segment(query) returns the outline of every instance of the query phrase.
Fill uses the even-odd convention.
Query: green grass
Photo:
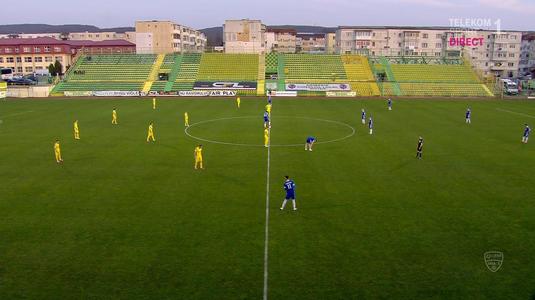
[[[206,171],[193,171],[193,150],[198,141],[184,135],[183,111],[190,113],[190,123],[221,118],[246,117],[192,126],[190,133],[203,138],[232,143],[261,144],[263,100],[243,99],[240,111],[232,99],[198,99],[160,100],[157,111],[152,111],[150,100],[132,99],[54,100],[10,100],[0,103],[0,293],[2,299],[104,299],[261,299],[263,287],[267,150],[262,147],[240,147],[203,142]],[[305,152],[303,147],[271,147],[269,263],[269,299],[533,299],[535,292],[535,178],[535,144],[521,145],[520,140],[524,122],[535,124],[535,103],[520,101],[396,101],[392,112],[387,111],[384,100],[303,100],[275,99],[273,114],[272,144],[302,144],[307,135],[316,135],[319,142],[346,136],[352,131],[341,125],[297,117],[340,121],[356,128],[356,134],[341,142],[316,145],[313,153]],[[292,176],[297,184],[298,212],[277,210],[283,197],[282,182],[285,174]],[[482,253],[492,250],[504,251],[504,266],[495,274],[487,270]],[[360,108],[364,108],[375,117],[375,134],[371,137],[360,123]],[[64,165],[55,164],[52,146],[55,137],[61,140]],[[152,119],[155,123],[156,144],[145,143],[147,125]],[[418,135],[425,137],[424,160],[414,159]],[[72,137],[72,121],[79,119],[82,140],[75,142]],[[463,124],[466,106],[473,109],[473,125]],[[110,125],[112,107],[118,107],[119,127]]]

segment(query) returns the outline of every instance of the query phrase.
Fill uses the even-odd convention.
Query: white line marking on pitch
[[[263,299],[266,300],[268,299],[268,255],[269,233],[269,202],[270,180],[270,162],[271,144],[270,146],[271,140],[271,127],[268,130],[268,145],[267,164],[267,168],[266,191],[266,206],[265,219],[266,217],[265,224],[265,237],[264,260],[264,280]]]
[[[496,110],[509,113],[523,116],[531,118],[535,118],[535,116],[523,113],[521,113],[517,112],[504,109],[498,108],[496,108]]]
[[[240,119],[249,119],[253,118],[255,119],[258,117],[252,116],[245,116],[243,117],[233,117],[223,118],[201,121],[190,125],[189,127],[185,128],[185,134],[191,138],[201,141],[209,143],[224,145],[236,146],[251,147],[264,147],[264,145],[256,144],[233,143],[227,142],[217,141],[194,136],[188,132],[193,127],[203,124],[210,123],[227,120]],[[325,122],[329,123],[336,124],[346,127],[351,130],[351,133],[343,137],[336,139],[325,141],[316,142],[315,144],[325,144],[337,142],[345,140],[354,136],[356,132],[355,128],[345,123],[337,121],[304,117],[298,117],[280,116],[277,118],[286,118],[301,119],[317,121]],[[269,145],[271,147],[300,147],[304,144],[300,143],[298,144]]]
[[[22,111],[24,112],[15,113],[3,116],[0,117],[1,118],[5,118],[21,115],[34,112],[35,111]]]

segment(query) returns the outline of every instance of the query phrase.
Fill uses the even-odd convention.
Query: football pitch
[[[262,299],[265,295],[270,299],[533,299],[535,292],[535,141],[520,143],[525,122],[535,126],[535,103],[526,101],[462,100],[396,100],[392,111],[388,111],[384,100],[308,99],[274,99],[270,148],[263,147],[263,123],[264,99],[242,98],[240,110],[232,99],[158,99],[158,108],[153,111],[150,99],[9,100],[0,102],[0,291],[1,299]],[[283,182],[286,174],[295,181],[298,211],[278,210],[284,197]],[[484,254],[490,251],[503,252],[501,267],[494,273],[486,265]],[[194,170],[194,147],[203,144],[205,170]],[[375,118],[374,135],[359,121],[362,107]],[[64,164],[57,165],[54,158],[53,141],[60,139]],[[156,143],[145,142],[149,121],[154,121]],[[425,138],[423,160],[415,159],[418,136]],[[313,152],[303,150],[306,137],[312,135],[318,139]],[[81,140],[73,140],[72,121],[79,120]],[[469,106],[472,110],[472,125],[465,124],[464,113]],[[111,125],[111,110],[117,108],[119,126]],[[188,111],[191,127],[185,132],[183,113]]]

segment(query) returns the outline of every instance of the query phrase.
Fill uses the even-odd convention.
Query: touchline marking
[[[234,143],[218,141],[207,139],[200,137],[195,136],[189,133],[189,129],[196,126],[203,124],[216,122],[221,121],[237,119],[247,119],[258,118],[255,116],[244,116],[242,117],[231,117],[214,119],[202,121],[192,124],[188,127],[185,128],[185,134],[191,138],[201,141],[209,143],[224,145],[236,146],[251,147],[266,147],[262,144],[254,144]],[[347,128],[351,130],[351,133],[347,135],[340,138],[335,139],[326,141],[317,142],[314,144],[325,144],[339,142],[350,138],[354,136],[356,132],[356,129],[350,125],[342,122],[330,120],[314,118],[303,117],[285,116],[280,116],[277,118],[285,118],[300,119],[318,121],[340,125]],[[292,144],[272,145],[270,143],[269,147],[300,147],[304,145],[302,143],[296,144]]]
[[[268,145],[267,164],[267,168],[266,191],[266,204],[265,219],[266,217],[265,224],[265,237],[264,260],[264,278],[263,299],[268,300],[268,255],[269,233],[269,202],[270,180],[270,160],[271,144],[270,146],[271,138],[271,129],[272,128],[268,127]]]
[[[498,108],[496,108],[496,110],[504,112],[508,112],[509,113],[523,116],[531,118],[535,118],[535,116],[523,113],[521,113],[517,112],[504,109]]]

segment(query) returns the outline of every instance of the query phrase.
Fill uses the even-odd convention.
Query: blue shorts
[[[291,200],[289,199],[295,200],[295,193],[288,193],[287,192],[286,197],[285,199],[287,200]]]

